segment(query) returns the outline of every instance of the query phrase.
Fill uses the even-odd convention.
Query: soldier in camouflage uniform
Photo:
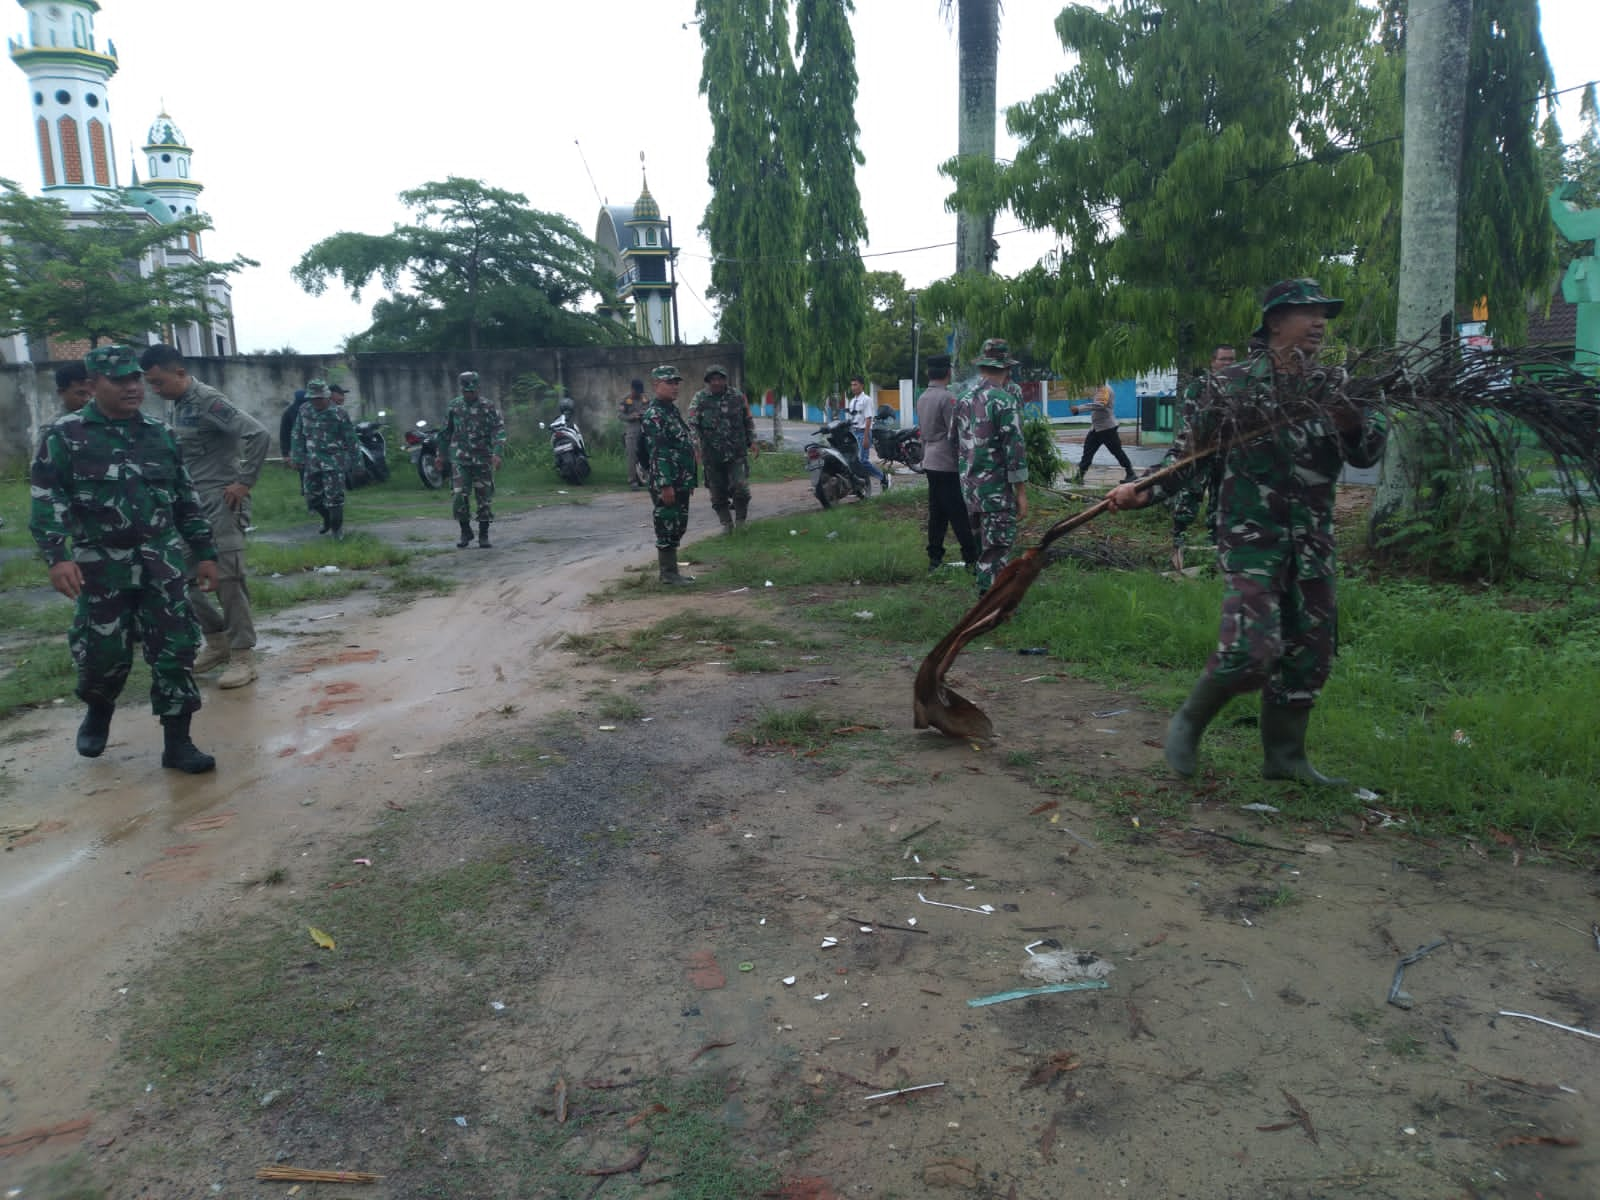
[[[218,574],[216,593],[222,611],[193,587],[189,592],[190,602],[207,644],[192,666],[197,675],[218,666],[227,666],[217,683],[220,688],[231,689],[248,685],[257,679],[253,648],[257,644],[244,568],[245,529],[250,525],[250,496],[270,451],[270,434],[256,419],[234,407],[221,392],[190,377],[183,355],[169,344],[148,347],[140,357],[147,385],[171,404],[168,423],[176,436],[210,526],[217,552]]]
[[[1319,773],[1306,758],[1305,740],[1312,708],[1330,670],[1336,634],[1334,510],[1335,481],[1344,465],[1373,466],[1382,456],[1387,425],[1381,412],[1366,410],[1350,428],[1336,427],[1328,416],[1314,415],[1259,439],[1232,445],[1224,451],[1217,503],[1218,547],[1225,585],[1219,643],[1197,685],[1170,722],[1165,743],[1166,760],[1176,773],[1189,777],[1196,771],[1198,743],[1206,727],[1231,697],[1262,689],[1260,725],[1265,777],[1319,784],[1342,783]],[[1343,370],[1317,365],[1327,320],[1337,315],[1343,302],[1324,295],[1315,280],[1303,278],[1276,283],[1266,294],[1256,352],[1210,381],[1205,394],[1186,406],[1181,433],[1171,452],[1175,460],[1215,440],[1219,407],[1246,402],[1269,418],[1280,403],[1325,404],[1342,399]],[[1211,468],[1204,459],[1141,493],[1134,484],[1120,485],[1109,498],[1113,508],[1134,508],[1181,493]]]
[[[748,458],[759,454],[755,425],[746,396],[738,389],[730,387],[726,368],[713,364],[703,376],[706,387],[696,393],[689,406],[687,419],[700,459],[712,505],[726,534],[734,533],[734,514],[740,527],[746,523],[750,498]]]
[[[97,758],[104,750],[116,704],[131,668],[134,640],[140,641],[151,672],[151,704],[164,729],[163,765],[193,774],[213,770],[215,761],[191,741],[191,718],[202,702],[191,671],[198,639],[186,594],[185,542],[196,561],[199,587],[210,591],[217,583],[216,553],[210,528],[171,430],[140,412],[145,390],[136,352],[125,345],[94,348],[84,360],[94,399],[83,410],[60,418],[44,431],[31,471],[31,531],[48,566],[52,587],[77,603],[68,641],[77,672],[76,694],[88,705],[75,742],[79,755]]]
[[[1209,471],[1199,474],[1197,481],[1171,499],[1174,570],[1183,570],[1183,552],[1187,531],[1198,516],[1201,505],[1209,497],[1207,528],[1213,547],[1217,542],[1217,496],[1221,480],[1222,462],[1214,457]],[[1188,385],[1182,397],[1180,413],[1196,409],[1215,386],[1205,373],[1200,373]],[[1230,344],[1220,344],[1214,348],[1208,375],[1215,378],[1237,361],[1235,347]]]
[[[452,513],[461,528],[457,548],[466,548],[471,540],[471,501],[476,499],[479,548],[490,548],[489,528],[493,518],[494,473],[501,464],[507,436],[505,420],[500,410],[480,395],[478,374],[471,370],[459,375],[460,393],[448,402],[444,424],[439,436],[436,466],[442,472],[447,460],[452,466]]]
[[[639,446],[639,460],[646,472],[653,503],[653,519],[657,542],[660,583],[671,585],[693,583],[693,577],[679,573],[676,551],[687,528],[689,499],[698,481],[698,460],[693,435],[675,403],[682,377],[671,365],[661,365],[650,372],[655,394],[642,419]]]
[[[359,442],[354,426],[342,406],[333,405],[331,391],[325,381],[317,379],[306,384],[307,401],[295,422],[291,438],[290,466],[303,470],[303,487],[308,511],[320,514],[324,522],[318,533],[331,533],[338,539],[342,534],[346,473],[359,455]]]
[[[955,422],[959,446],[958,459],[962,494],[980,547],[976,575],[979,596],[985,594],[1006,562],[1017,535],[1019,522],[1027,517],[1027,458],[1020,413],[1020,389],[1010,382],[1010,371],[1015,362],[1004,339],[986,339],[974,364],[980,368],[981,381],[965,390],[955,403]]]

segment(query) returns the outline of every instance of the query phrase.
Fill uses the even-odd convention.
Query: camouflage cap
[[[479,386],[479,376],[477,372],[473,371],[463,371],[458,377],[458,383],[463,390],[476,390]]]
[[[703,376],[703,380],[708,381],[715,375],[719,375],[726,379],[730,377],[727,369],[723,366],[719,364],[713,364],[707,368]]]
[[[330,398],[331,392],[325,380],[315,379],[308,382],[305,389],[306,398],[310,400]]]
[[[89,351],[82,362],[87,375],[102,375],[113,378],[142,374],[138,353],[133,347],[122,345],[99,346]]]
[[[1017,364],[1018,360],[1011,356],[1008,343],[1004,338],[988,338],[982,344],[979,356],[973,360],[975,366],[1007,369]]]
[[[653,369],[650,374],[653,380],[662,381],[680,381],[684,378],[673,365],[660,365]]]
[[[1265,319],[1267,313],[1279,307],[1322,305],[1328,318],[1336,317],[1342,309],[1344,301],[1324,294],[1317,280],[1308,276],[1279,281],[1267,289],[1262,302],[1262,320],[1252,336],[1265,341],[1268,335]]]

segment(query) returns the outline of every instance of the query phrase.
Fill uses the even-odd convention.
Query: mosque
[[[645,177],[639,197],[632,205],[602,205],[593,241],[599,245],[602,268],[611,272],[615,282],[617,303],[600,306],[601,313],[632,327],[641,338],[659,346],[679,343],[676,302],[675,259],[670,218],[664,218]]]
[[[135,165],[129,187],[119,183],[108,82],[120,67],[114,42],[107,40],[103,51],[98,45],[94,25],[99,0],[17,0],[27,14],[28,26],[25,37],[8,39],[11,58],[27,77],[38,148],[43,195],[63,202],[73,223],[91,223],[101,218],[108,201],[121,213],[137,213],[160,225],[197,214],[202,185],[192,174],[192,151],[179,127],[164,110],[149,127],[143,150],[147,171],[142,185]],[[236,353],[238,342],[233,323],[230,285],[220,278],[207,288],[217,318],[152,332],[150,342],[167,341],[191,357],[224,356]],[[188,232],[173,238],[138,265],[146,277],[159,267],[205,261],[201,236]],[[47,361],[78,357],[87,347],[53,341],[47,346],[30,346],[24,334],[0,340],[6,361]]]

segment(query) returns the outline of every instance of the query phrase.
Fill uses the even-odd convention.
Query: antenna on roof
[[[597,198],[603,206],[608,202],[601,195],[598,188],[583,152],[579,140],[575,136],[574,144],[578,151],[579,155]]]

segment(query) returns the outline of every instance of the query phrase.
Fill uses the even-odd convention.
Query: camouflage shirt
[[[1345,463],[1360,467],[1374,466],[1382,457],[1387,424],[1382,412],[1366,410],[1357,428],[1341,433],[1326,416],[1312,416],[1262,438],[1233,445],[1222,454],[1220,483],[1216,495],[1216,532],[1222,570],[1276,580],[1287,563],[1299,579],[1330,578],[1335,574],[1333,507],[1336,481]],[[1344,387],[1345,373],[1338,367],[1310,366],[1304,374],[1276,371],[1270,354],[1258,351],[1245,361],[1209,378],[1203,388],[1186,390],[1179,429],[1166,462],[1175,462],[1215,441],[1221,406],[1248,406],[1268,421],[1280,401],[1323,402],[1338,399]],[[1214,467],[1204,458],[1151,487],[1152,499],[1167,499],[1202,485]]]
[[[499,408],[482,397],[470,401],[461,394],[449,400],[443,427],[439,436],[439,455],[460,466],[471,467],[489,467],[495,456],[503,456],[507,435],[504,418]]]
[[[657,397],[646,408],[641,424],[639,458],[646,465],[650,490],[658,492],[667,487],[693,489],[699,481],[693,435],[675,403]]]
[[[955,402],[955,423],[959,447],[958,462],[963,498],[969,511],[1006,512],[1016,509],[1014,485],[1028,480],[1027,458],[1020,413],[1020,390],[1015,384],[999,385],[981,382],[965,390]]]
[[[358,438],[353,424],[341,406],[332,404],[319,412],[312,402],[301,407],[291,439],[291,460],[304,471],[346,471],[355,462],[359,452]]]
[[[726,462],[745,458],[756,440],[755,424],[745,394],[730,385],[719,397],[706,389],[699,390],[690,402],[687,421],[704,461]]]
[[[125,420],[109,420],[93,402],[79,412],[63,416],[45,429],[30,472],[31,494],[30,530],[49,567],[71,559],[79,562],[121,557],[140,548],[180,551],[185,541],[199,560],[216,559],[212,534],[171,429],[141,412]],[[74,543],[70,555],[65,544],[69,535]]]

